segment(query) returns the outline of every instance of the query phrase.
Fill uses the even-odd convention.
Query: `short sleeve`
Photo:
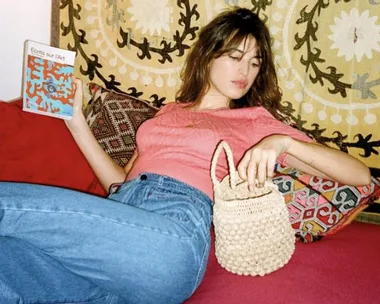
[[[255,123],[259,129],[261,134],[260,134],[262,139],[268,136],[277,134],[280,135],[286,135],[298,140],[305,142],[313,142],[313,140],[301,131],[274,118],[268,111],[263,108],[262,107],[260,115],[257,119]],[[287,154],[283,153],[278,156],[277,162],[282,166],[287,166],[286,160]]]

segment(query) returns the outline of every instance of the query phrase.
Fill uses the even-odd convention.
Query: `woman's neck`
[[[230,101],[228,98],[219,96],[211,96],[208,94],[206,94],[201,101],[201,102],[196,105],[192,107],[194,111],[208,110],[224,108],[228,108],[229,106]]]

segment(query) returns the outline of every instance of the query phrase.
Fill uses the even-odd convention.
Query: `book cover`
[[[50,46],[29,40],[25,44],[24,74],[23,87],[23,110],[26,111],[63,119],[71,119],[73,114],[74,88],[72,78],[74,71],[75,52]]]

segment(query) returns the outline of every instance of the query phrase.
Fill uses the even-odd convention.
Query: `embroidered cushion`
[[[108,90],[94,83],[90,83],[88,87],[91,97],[84,111],[87,123],[88,123],[93,134],[106,153],[110,155],[115,162],[124,167],[136,149],[135,139],[136,132],[141,123],[155,115],[158,109],[145,101],[126,94],[123,94]]]
[[[380,181],[372,177],[370,185],[358,187],[344,185],[337,182],[305,174],[297,170],[290,168],[285,168],[278,166],[273,180],[283,194],[288,208],[293,229],[295,229],[298,240],[305,242],[310,242],[321,239],[323,237],[337,232],[352,222],[359,213],[367,207],[375,200],[380,197]]]

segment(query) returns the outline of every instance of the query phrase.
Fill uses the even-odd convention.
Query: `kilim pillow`
[[[84,111],[87,123],[98,142],[106,153],[119,165],[124,167],[134,152],[136,147],[135,140],[135,136],[137,129],[145,120],[153,117],[158,110],[147,102],[128,95],[115,92],[106,89],[94,83],[90,83],[88,88],[91,96],[89,102]]]
[[[288,209],[292,226],[295,229],[298,240],[305,242],[310,242],[321,239],[323,237],[335,233],[343,228],[350,223],[358,214],[375,200],[380,197],[380,181],[372,177],[370,185],[357,187],[344,185],[337,182],[305,174],[297,170],[290,168],[283,168],[278,166],[273,180],[278,186],[281,193],[283,193]]]

